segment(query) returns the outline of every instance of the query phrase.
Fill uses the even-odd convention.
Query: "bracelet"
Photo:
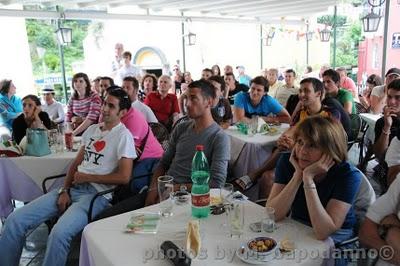
[[[307,185],[303,184],[303,188],[306,189],[316,189],[316,187],[315,183],[312,183]]]
[[[382,128],[382,133],[385,135],[390,135],[390,130],[386,131],[383,129]]]

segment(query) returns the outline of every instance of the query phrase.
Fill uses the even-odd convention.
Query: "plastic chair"
[[[362,247],[360,248],[358,236],[358,231],[360,226],[364,220],[365,216],[370,205],[375,201],[376,197],[375,191],[366,176],[359,170],[362,177],[359,189],[356,196],[353,206],[355,211],[356,219],[356,224],[354,229],[356,236],[348,240],[335,244],[334,253],[343,255],[339,257],[345,257],[350,260],[354,259],[352,255],[355,255],[355,258],[358,259],[356,253],[363,251]],[[365,261],[363,261],[361,265],[365,265]],[[365,253],[368,252],[364,249]],[[353,246],[349,248],[349,246]]]
[[[101,196],[112,193],[116,193],[119,191],[125,191],[129,190],[131,180],[128,185],[118,185],[115,187],[111,189],[100,192],[96,194],[95,194],[90,203],[89,209],[88,212],[88,223],[92,222],[94,217],[93,216],[92,212],[93,210],[93,206],[96,199]],[[48,192],[48,188],[47,188],[46,184],[48,181],[66,176],[66,174],[58,174],[60,175],[56,175],[45,178],[42,183],[42,187],[44,194]],[[48,226],[50,232],[53,225],[57,222],[57,218],[54,218],[46,222],[47,227]],[[136,178],[134,179],[146,177],[150,177],[154,174],[151,172],[145,174],[133,177]],[[138,193],[139,194],[147,192],[148,188],[148,185],[144,185]],[[116,201],[111,201],[111,203],[115,204],[118,202]],[[148,179],[151,180],[151,178]]]
[[[149,122],[151,123],[148,123],[151,128],[152,131],[156,138],[162,146],[164,150],[166,150],[168,146],[169,137],[169,133],[168,130],[163,124],[159,123],[155,123]]]
[[[350,114],[351,133],[350,134],[348,137],[348,150],[350,150],[354,143],[362,143],[363,135],[361,132],[362,126],[363,125],[361,117],[357,114]]]
[[[191,118],[190,118],[186,115],[181,117],[173,124],[173,126],[171,132],[174,131],[175,127],[181,123],[187,121],[191,120]]]
[[[358,102],[355,102],[356,113],[358,114],[363,113],[367,113],[369,112],[369,108],[366,108],[365,106]]]

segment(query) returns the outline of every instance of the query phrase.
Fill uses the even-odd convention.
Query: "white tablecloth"
[[[76,152],[67,152],[63,153],[51,154],[46,156],[40,157],[25,156],[10,158],[0,158],[0,217],[7,217],[8,215],[13,209],[11,200],[13,199],[23,201],[25,202],[33,200],[43,194],[41,186],[43,179],[49,176],[61,174],[66,172],[70,164],[76,156]],[[51,189],[53,181],[50,181],[48,185]]]
[[[265,162],[270,155],[272,150],[281,134],[289,128],[289,124],[282,124],[278,128],[278,132],[273,135],[265,135],[258,133],[252,136],[242,134],[234,125],[224,131],[230,136],[231,144],[231,158],[229,163],[232,176],[228,177],[229,180],[245,175],[261,166],[263,162]]]
[[[41,186],[43,179],[49,176],[61,174],[61,173],[65,172],[72,161],[76,156],[77,152],[63,152],[40,157],[26,156],[19,157],[9,158],[15,165],[35,182],[39,186]]]
[[[124,233],[124,229],[132,212],[101,220],[87,225],[83,231],[81,243],[80,266],[141,265],[171,265],[168,261],[159,256],[159,247],[163,241],[170,240],[182,248],[184,244],[184,240],[187,223],[191,218],[190,204],[183,206],[174,206],[173,216],[162,220],[158,233],[154,235],[145,235]],[[202,252],[199,258],[192,260],[192,265],[246,265],[235,254],[236,250],[244,243],[255,236],[269,236],[279,241],[286,238],[294,240],[296,244],[296,252],[291,255],[281,255],[266,265],[291,265],[295,264],[306,265],[321,265],[323,261],[323,256],[329,250],[331,242],[316,240],[311,228],[289,219],[277,224],[278,228],[274,233],[255,233],[250,231],[249,224],[260,220],[264,212],[264,208],[251,202],[246,202],[245,219],[245,232],[241,239],[232,239],[228,236],[227,229],[221,225],[226,221],[226,215],[211,216],[200,222],[202,241]],[[134,212],[159,211],[159,205],[153,205]]]

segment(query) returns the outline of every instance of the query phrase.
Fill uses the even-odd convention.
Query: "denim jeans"
[[[3,227],[3,231],[0,237],[0,265],[5,265],[10,266],[19,265],[20,258],[26,237],[27,232],[35,228],[49,219],[59,215],[57,203],[58,197],[58,191],[54,190],[36,199],[25,206],[16,210],[8,216]],[[72,203],[66,211],[62,214],[49,234],[43,265],[54,266],[66,264],[71,242],[74,236],[81,232],[88,222],[87,215],[91,199],[97,192],[95,188],[89,184],[85,183],[71,188],[70,195]],[[109,205],[108,200],[103,197],[99,197],[95,202],[93,209],[93,215],[95,216]]]

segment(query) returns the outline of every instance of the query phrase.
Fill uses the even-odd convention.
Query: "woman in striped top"
[[[102,102],[100,96],[95,92],[91,91],[90,86],[90,82],[88,76],[84,73],[78,73],[73,76],[72,83],[73,93],[68,103],[66,118],[66,122],[69,123],[70,127],[73,131],[73,135],[80,135],[91,125],[97,123],[99,118],[101,107]]]

